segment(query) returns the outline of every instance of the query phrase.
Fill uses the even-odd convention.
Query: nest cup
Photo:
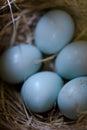
[[[41,16],[49,10],[54,9],[62,9],[68,12],[73,17],[76,26],[74,38],[72,39],[73,41],[78,40],[87,40],[87,1],[85,0],[54,0],[56,1],[48,0],[36,0],[38,1],[32,0],[2,0],[0,4],[0,54],[5,50],[11,46],[12,46],[18,42],[24,42],[28,44],[33,44],[34,40],[33,33],[36,25]],[[6,83],[1,80],[0,81],[0,129],[13,130],[65,130],[86,130],[87,128],[87,112],[83,113],[81,113],[81,115],[77,121],[72,121],[68,119],[65,118],[61,113],[56,106],[50,111],[44,114],[39,115],[37,114],[32,113],[26,109],[26,108],[20,96],[20,89],[22,85],[23,84],[15,85],[11,85]],[[52,66],[52,64],[54,56],[50,58],[46,59],[48,60],[44,60],[42,70],[52,70],[53,72],[54,68]]]

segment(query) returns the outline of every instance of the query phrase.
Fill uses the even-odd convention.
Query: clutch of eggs
[[[87,109],[87,77],[83,76],[87,74],[87,42],[85,41],[78,41],[70,43],[74,35],[75,27],[74,21],[73,20],[71,16],[66,12],[62,10],[52,10],[47,13],[43,16],[41,18],[38,22],[34,31],[35,45],[37,46],[26,44],[19,44],[8,49],[0,56],[0,78],[5,81],[9,83],[19,83],[24,81],[23,85],[21,89],[21,96],[27,108],[34,112],[39,113],[45,112],[48,111],[53,108],[54,104],[57,102],[59,108],[63,115],[71,119],[77,119],[78,117],[78,112],[86,111]],[[49,71],[40,72],[36,73],[40,68],[41,66],[41,62],[37,63],[35,62],[42,59],[42,55],[41,52],[46,54],[50,54],[59,53],[57,57],[56,56],[55,64],[54,66],[57,73]],[[68,79],[72,81],[70,81],[64,85],[63,79],[62,78]]]

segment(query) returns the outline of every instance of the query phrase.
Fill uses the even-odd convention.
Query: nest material
[[[74,36],[73,40],[78,40],[80,39],[87,40],[87,1],[85,0],[71,0],[73,1],[67,0],[54,0],[56,1],[50,0],[2,0],[0,4],[0,53],[1,53],[10,46],[14,44],[19,41],[22,42],[26,42],[32,44],[34,40],[33,36],[33,32],[36,24],[40,17],[47,11],[54,8],[63,9],[69,12],[75,20],[76,26],[75,36]],[[20,89],[21,85],[14,86],[12,85],[8,85],[7,83],[3,83],[3,81],[0,81],[0,126],[6,128],[6,130],[43,130],[47,129],[48,130],[81,130],[86,130],[87,128],[87,112],[80,113],[80,118],[76,121],[71,121],[65,118],[59,111],[56,107],[56,106],[50,111],[49,112],[42,115],[38,115],[30,112],[25,108],[25,106],[22,101],[20,95]],[[53,71],[54,69],[52,64],[53,60],[52,59],[56,56],[51,57],[44,60],[43,67],[42,69],[47,70],[51,70]]]

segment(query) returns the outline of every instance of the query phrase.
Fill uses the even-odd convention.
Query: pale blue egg
[[[40,72],[35,74],[26,80],[23,85],[21,91],[21,96],[24,102],[28,109],[29,109],[34,112],[39,113],[45,112],[51,109],[54,105],[57,99],[57,96],[59,92],[63,85],[63,81],[56,73],[48,71],[42,71],[44,72]]]
[[[78,118],[81,113],[82,112],[87,111],[87,77],[79,77],[74,79],[73,79],[64,85],[60,92],[58,96],[58,104],[59,108],[63,115],[71,119],[78,119]]]
[[[55,62],[55,67],[58,74],[63,77],[67,79],[71,79],[76,77],[81,76],[87,75],[87,41],[78,41],[74,42],[70,44],[63,48],[59,54],[58,55]]]
[[[33,74],[38,71],[41,65],[41,63],[36,63],[37,60],[41,60],[42,59],[42,55],[40,51],[35,46],[26,44],[19,44],[15,46],[13,46],[11,47],[4,52],[0,58],[0,75],[1,79],[2,79],[7,82],[10,83],[18,83],[22,82],[27,78]]]
[[[66,12],[62,10],[54,10],[50,11],[43,16],[41,18],[38,22],[36,26],[34,35],[35,39],[35,43],[42,52],[47,54],[51,54],[59,52],[65,45],[69,43],[72,38],[74,34],[75,27],[74,22],[71,16]]]

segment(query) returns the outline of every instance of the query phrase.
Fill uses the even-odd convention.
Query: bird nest
[[[25,42],[29,44],[33,44],[34,40],[33,33],[36,25],[41,16],[49,10],[56,8],[65,10],[70,13],[72,17],[73,17],[75,22],[76,28],[75,34],[73,40],[78,40],[80,39],[87,40],[87,1],[85,0],[54,0],[56,1],[50,0],[36,0],[38,1],[32,0],[1,0],[0,3],[0,54],[6,49],[13,45],[17,42]],[[56,104],[52,110],[44,114],[37,114],[33,113],[26,109],[26,108],[20,96],[20,89],[22,84],[16,85],[10,85],[0,80],[0,129],[13,130],[46,130],[44,129],[51,130],[82,130],[86,130],[87,128],[87,112],[81,112],[80,115],[79,119],[76,121],[72,121],[68,119],[65,118],[62,114],[56,107]],[[42,59],[43,65],[42,69],[47,70],[54,70],[52,63],[55,57],[55,56],[48,57],[46,55],[43,60]]]

